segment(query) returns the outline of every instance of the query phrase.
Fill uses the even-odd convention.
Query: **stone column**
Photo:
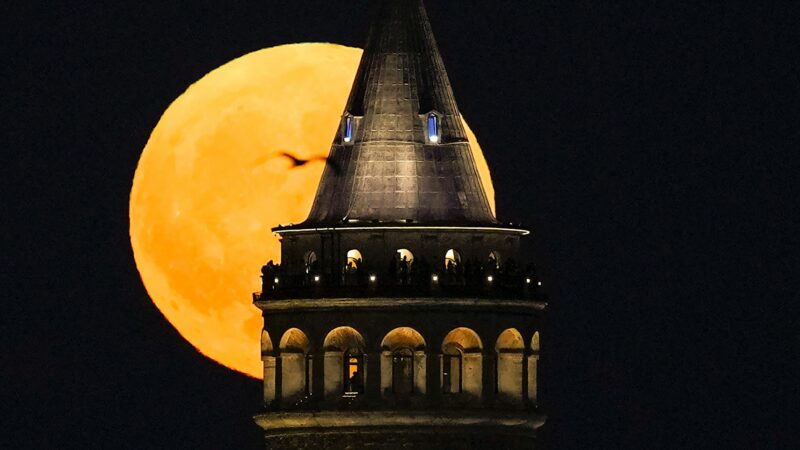
[[[379,354],[380,361],[379,380],[379,391],[381,397],[385,397],[391,393],[392,385],[392,356],[390,351],[384,351]]]
[[[499,398],[502,402],[518,405],[523,403],[523,373],[524,355],[520,352],[502,352],[497,355],[497,385]]]
[[[487,353],[481,355],[483,362],[483,404],[493,404],[496,399],[496,367],[497,361],[494,353]]]
[[[324,399],[331,400],[340,397],[343,391],[343,352],[339,351],[326,351],[324,357]]]
[[[276,391],[276,358],[273,356],[262,356],[263,366],[263,391],[264,403],[267,404],[271,403],[275,399]]]
[[[365,354],[366,375],[364,380],[365,384],[365,395],[371,400],[377,401],[381,398],[382,390],[381,386],[382,384],[382,367],[381,354],[376,352]]]
[[[417,395],[425,396],[427,391],[427,386],[426,382],[427,378],[427,359],[424,351],[416,351],[413,356],[414,360],[413,364],[414,370],[413,376],[414,382],[414,390]]]
[[[282,353],[281,358],[281,374],[282,383],[281,388],[282,398],[285,404],[295,401],[300,398],[305,394],[305,381],[306,369],[305,364],[306,362],[304,353]]]
[[[527,394],[529,402],[534,406],[538,405],[538,363],[539,355],[538,352],[528,356],[527,361]]]
[[[483,399],[484,386],[487,377],[484,376],[483,357],[482,353],[465,353],[462,358],[462,392],[474,402],[479,404],[482,397]]]

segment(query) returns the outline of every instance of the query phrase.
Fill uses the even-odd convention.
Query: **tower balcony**
[[[526,300],[542,302],[546,302],[547,298],[542,291],[542,283],[533,274],[519,273],[510,274],[498,272],[474,274],[468,277],[453,273],[428,273],[404,280],[388,275],[355,271],[343,275],[332,280],[321,274],[310,273],[297,275],[282,275],[279,269],[263,276],[262,291],[253,293],[253,302],[275,300],[333,298],[466,298]]]

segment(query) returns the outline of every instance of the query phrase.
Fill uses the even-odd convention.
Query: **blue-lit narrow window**
[[[348,143],[352,141],[353,133],[353,120],[352,116],[346,116],[345,120],[343,138],[344,142],[348,142]]]
[[[427,124],[428,138],[430,142],[435,143],[439,142],[439,135],[438,118],[435,114],[431,113],[427,117]]]

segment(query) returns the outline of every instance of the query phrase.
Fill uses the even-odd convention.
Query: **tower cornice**
[[[283,226],[276,227],[271,230],[279,235],[304,234],[326,232],[342,232],[385,231],[416,232],[432,231],[439,232],[443,231],[454,232],[479,233],[496,233],[513,234],[523,236],[529,235],[530,231],[523,228],[496,226],[477,226],[444,224],[436,225],[416,225],[409,223],[379,224],[362,224],[357,223],[344,223],[340,225],[320,226],[310,227],[306,224]]]

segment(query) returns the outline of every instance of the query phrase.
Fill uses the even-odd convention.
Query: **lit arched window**
[[[407,348],[403,348],[395,351],[392,355],[392,390],[394,394],[403,395],[407,395],[414,392],[414,355],[413,351]]]
[[[399,280],[402,285],[407,285],[410,281],[411,267],[413,263],[414,259],[413,253],[407,249],[399,249],[396,251],[397,265],[397,273]]]
[[[438,143],[440,139],[439,120],[438,116],[434,113],[429,113],[427,117],[427,137],[429,142],[434,143]]]
[[[323,342],[324,358],[324,365],[323,372],[325,380],[324,396],[331,398],[342,395],[355,395],[364,392],[364,375],[366,367],[366,362],[364,357],[365,343],[363,338],[358,331],[350,327],[342,326],[330,331]]]
[[[358,285],[364,282],[363,278],[364,274],[362,269],[364,269],[362,256],[359,250],[353,249],[346,252],[346,261],[344,266],[342,269],[343,282],[347,285]]]
[[[498,337],[495,347],[497,357],[495,385],[495,389],[501,401],[513,403],[519,403],[522,401],[523,387],[523,370],[525,345],[521,334],[513,327],[502,332]]]
[[[347,251],[347,258],[346,269],[356,271],[363,261],[362,256],[359,250],[354,249]]]
[[[461,351],[457,346],[450,344],[443,349],[442,362],[442,388],[444,393],[461,393],[463,388],[461,380],[462,366],[462,355]]]
[[[397,251],[398,257],[398,261],[405,261],[409,266],[413,263],[414,259],[414,255],[413,254],[410,250],[406,249],[398,249]]]
[[[459,265],[461,261],[460,255],[457,251],[453,249],[449,249],[446,253],[445,258],[445,267],[448,272],[456,269]]]
[[[442,391],[448,393],[461,393],[477,400],[482,396],[483,347],[479,335],[469,328],[460,327],[450,331],[443,341],[442,346],[443,357],[442,362]],[[447,370],[443,365],[448,364]]]
[[[424,394],[426,390],[426,369],[425,341],[421,334],[409,327],[400,327],[392,330],[385,336],[381,343],[381,388],[383,392],[391,391],[394,395],[403,396],[419,393]]]
[[[353,117],[348,114],[345,118],[343,126],[343,140],[346,144],[352,142],[353,138]]]
[[[493,269],[499,269],[501,264],[501,256],[499,252],[495,250],[490,253],[488,259],[488,267],[486,268]]]
[[[310,347],[309,340],[304,332],[296,328],[291,328],[285,332],[279,344],[280,354],[282,379],[281,386],[282,398],[287,400],[292,401],[309,394],[311,385],[309,377],[311,369],[308,363],[312,361],[308,358]]]
[[[345,394],[358,394],[364,392],[363,373],[363,354],[357,349],[350,349],[344,354],[345,384],[344,390]]]
[[[306,274],[312,273],[316,269],[318,259],[316,253],[313,251],[306,252],[304,257],[305,271]]]

